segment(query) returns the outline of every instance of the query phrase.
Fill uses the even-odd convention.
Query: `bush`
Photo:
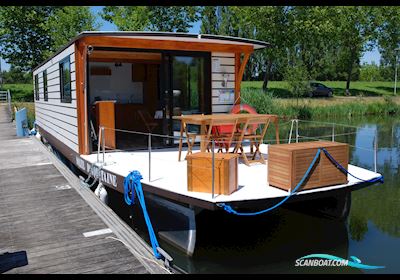
[[[300,97],[305,95],[309,93],[311,90],[310,83],[309,85],[310,76],[305,66],[300,62],[299,62],[293,66],[288,66],[285,70],[284,74],[284,78],[288,83],[290,92],[292,93],[293,97]]]
[[[388,96],[385,96],[384,98],[385,104],[384,104],[386,112],[390,115],[394,115],[398,113],[399,113],[399,106],[394,102],[392,97]]]
[[[32,102],[34,101],[33,88],[33,84],[4,84],[1,89],[2,90],[10,90],[11,95],[11,99],[14,101],[25,102]]]
[[[246,88],[241,90],[241,95],[242,103],[246,103],[255,108],[258,113],[263,114],[271,114],[276,111],[276,106],[273,95],[270,93],[264,93],[262,89]]]

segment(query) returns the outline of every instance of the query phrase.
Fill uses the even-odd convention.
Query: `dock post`
[[[335,140],[335,124],[333,124],[332,129],[332,142],[336,141]]]
[[[9,113],[12,119],[12,115],[11,100],[11,96],[9,88],[7,91],[7,97],[8,107]]]
[[[376,130],[375,134],[374,145],[374,171],[376,174],[377,170],[377,157],[378,141],[378,133]]]
[[[215,143],[213,138],[212,143],[212,199],[214,199],[215,185],[214,181],[215,179],[215,169],[214,171],[215,163]]]
[[[299,134],[298,131],[298,119],[296,119],[296,143],[298,143]]]
[[[148,157],[149,173],[149,183],[151,180],[151,144],[152,146],[151,141],[151,133],[148,133]]]

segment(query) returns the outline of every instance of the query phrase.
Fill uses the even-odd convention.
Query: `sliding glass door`
[[[180,125],[179,121],[173,120],[172,116],[177,116],[191,114],[207,114],[211,113],[211,89],[210,80],[211,76],[210,63],[210,53],[177,53],[166,53],[163,60],[165,77],[164,86],[167,124],[167,131],[169,135],[179,135]]]

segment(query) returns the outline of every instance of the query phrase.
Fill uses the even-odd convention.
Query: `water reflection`
[[[265,215],[253,217],[238,217],[223,212],[215,213],[203,212],[198,215],[198,235],[196,251],[192,259],[187,259],[185,266],[189,272],[202,273],[218,272],[223,273],[325,273],[335,273],[340,272],[355,273],[359,271],[353,268],[317,267],[295,267],[295,260],[306,255],[319,252],[335,255],[348,259],[348,237],[346,223],[309,216],[286,209],[280,209]]]
[[[354,141],[356,148],[351,146],[350,153],[350,163],[370,169],[374,168],[374,156],[373,152],[374,146],[374,135],[377,134],[378,141],[377,158],[377,171],[384,175],[385,184],[379,184],[352,193],[352,205],[350,213],[348,229],[350,238],[349,243],[350,254],[354,254],[363,259],[363,262],[368,262],[387,266],[386,268],[378,271],[363,271],[370,273],[399,273],[397,261],[397,254],[400,248],[400,226],[399,211],[400,191],[399,187],[400,163],[400,123],[398,119],[392,118],[369,118],[365,119],[355,119],[349,120],[349,124],[361,127],[357,131]]]

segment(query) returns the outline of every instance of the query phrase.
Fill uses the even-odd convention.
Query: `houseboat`
[[[229,209],[236,214],[242,211],[253,212],[273,206],[290,195],[289,203],[302,201],[306,203],[321,197],[331,197],[340,194],[348,198],[351,191],[370,185],[382,175],[348,163],[348,146],[319,141],[319,145],[279,144],[279,135],[274,143],[260,143],[254,146],[250,138],[245,146],[238,143],[248,136],[237,131],[230,138],[234,150],[224,154],[219,137],[205,143],[204,135],[210,135],[210,125],[216,116],[228,115],[233,107],[241,105],[240,86],[247,61],[253,52],[270,46],[268,42],[233,37],[197,34],[152,32],[83,32],[33,70],[36,120],[37,129],[42,139],[53,147],[78,169],[89,176],[96,176],[106,190],[124,194],[124,179],[133,170],[139,171],[143,177],[141,181],[146,200],[156,208],[172,214],[163,216],[164,227],[158,227],[155,215],[150,215],[159,237],[192,255],[196,245],[196,215],[203,210],[222,211]],[[309,166],[317,150],[321,152],[318,167],[309,168],[312,172],[320,174],[306,179],[307,186],[295,192],[294,186],[299,182]],[[356,178],[344,173],[337,174],[338,166],[331,162],[332,166],[323,169],[322,164],[329,165],[328,154],[323,153],[320,148],[328,152]],[[277,127],[277,116],[264,115],[267,128],[270,120]],[[248,125],[251,118],[234,117],[229,119]],[[249,164],[254,157],[253,147],[258,153],[258,162]],[[304,152],[297,157],[298,166],[293,167],[297,150]],[[253,153],[253,158],[245,158],[247,152]],[[350,206],[348,200],[341,208]],[[249,126],[258,126],[256,121]]]

